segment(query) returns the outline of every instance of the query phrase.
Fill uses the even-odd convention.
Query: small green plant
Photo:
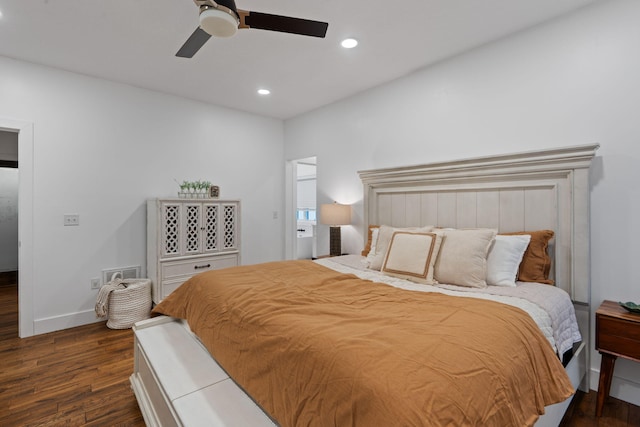
[[[187,181],[185,180],[180,183],[174,179],[179,186],[181,193],[202,193],[202,194],[206,193],[211,186],[212,185],[210,181],[196,180],[198,181]]]

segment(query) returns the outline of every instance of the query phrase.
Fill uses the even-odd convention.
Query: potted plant
[[[180,190],[179,197],[186,198],[189,188],[190,184],[188,181],[184,180],[180,185],[179,183]]]

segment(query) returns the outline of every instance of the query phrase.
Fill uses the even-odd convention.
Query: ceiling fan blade
[[[241,21],[238,28],[250,28],[274,31],[324,38],[328,27],[328,23],[298,18],[289,17],[249,11],[237,10],[239,16]]]
[[[175,56],[179,57],[188,58],[192,58],[211,36],[199,27],[192,33],[192,34],[178,51]]]

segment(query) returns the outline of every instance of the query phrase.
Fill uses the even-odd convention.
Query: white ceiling
[[[240,31],[231,39],[210,39],[191,60],[173,56],[197,26],[198,14],[193,0],[0,0],[0,55],[46,65],[271,117],[286,119],[330,103],[407,74],[435,62],[567,13],[598,0],[407,0],[399,2],[370,0],[236,0],[237,8],[329,22],[327,37],[323,39],[251,29]],[[356,49],[344,50],[339,43],[344,37],[356,37],[361,43]],[[261,87],[269,88],[273,93],[267,97],[257,95],[256,90]]]

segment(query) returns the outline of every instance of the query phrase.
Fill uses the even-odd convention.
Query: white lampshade
[[[208,8],[200,13],[200,27],[209,34],[216,37],[231,37],[237,32],[239,21],[229,13],[225,11],[213,8]]]
[[[351,224],[351,206],[334,203],[332,204],[322,204],[320,208],[320,223],[333,226],[346,225]]]

